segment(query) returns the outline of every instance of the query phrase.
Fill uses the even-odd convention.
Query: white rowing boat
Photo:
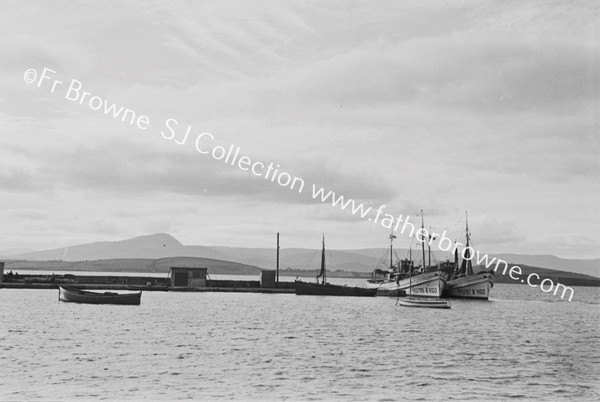
[[[410,298],[404,299],[399,298],[395,304],[407,307],[414,307],[437,308],[446,308],[446,309],[451,307],[448,301],[440,300],[415,299]]]

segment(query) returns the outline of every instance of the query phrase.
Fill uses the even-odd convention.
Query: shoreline
[[[139,291],[168,292],[221,292],[254,293],[283,294],[295,294],[294,287],[286,287],[294,284],[283,281],[280,285],[286,284],[285,287],[270,288],[252,287],[225,287],[221,286],[217,287],[212,286],[208,287],[185,287],[163,286],[146,286],[140,285],[110,284],[68,284],[69,287],[84,290],[116,290]],[[52,289],[57,290],[60,284],[52,283],[12,283],[0,283],[0,289]]]

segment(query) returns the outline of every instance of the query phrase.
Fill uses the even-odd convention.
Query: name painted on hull
[[[460,296],[480,295],[486,295],[486,289],[456,289],[455,292]]]
[[[433,295],[439,295],[439,288],[437,287],[413,287],[410,289],[410,293],[414,295],[418,294]]]

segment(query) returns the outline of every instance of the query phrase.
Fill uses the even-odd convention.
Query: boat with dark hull
[[[310,283],[297,280],[294,282],[294,286],[296,295],[307,295],[330,296],[347,296],[364,297],[375,296],[377,293],[377,288],[367,288],[353,287],[338,285],[333,285],[326,282],[326,269],[324,236],[323,238],[321,260],[321,266],[320,271],[316,278],[318,283]],[[322,278],[320,284],[318,278]]]
[[[458,255],[455,250],[455,269],[451,274],[444,288],[443,297],[478,299],[488,300],[490,291],[494,284],[493,279],[494,272],[490,271],[484,271],[475,273],[472,266],[470,251],[471,240],[467,220],[466,223],[466,244],[462,264],[458,267]]]
[[[128,293],[104,292],[95,292],[68,287],[59,286],[59,300],[65,302],[93,304],[106,304],[129,305],[140,305],[142,292]]]
[[[308,295],[331,296],[347,296],[370,297],[376,296],[377,292],[377,288],[365,288],[334,285],[328,283],[324,284],[315,284],[299,281],[295,281],[294,285],[296,293],[296,295]]]

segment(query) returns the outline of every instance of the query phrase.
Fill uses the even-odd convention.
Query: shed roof
[[[178,270],[195,271],[200,271],[204,270],[205,271],[209,269],[206,267],[170,267],[170,271],[174,270]]]

